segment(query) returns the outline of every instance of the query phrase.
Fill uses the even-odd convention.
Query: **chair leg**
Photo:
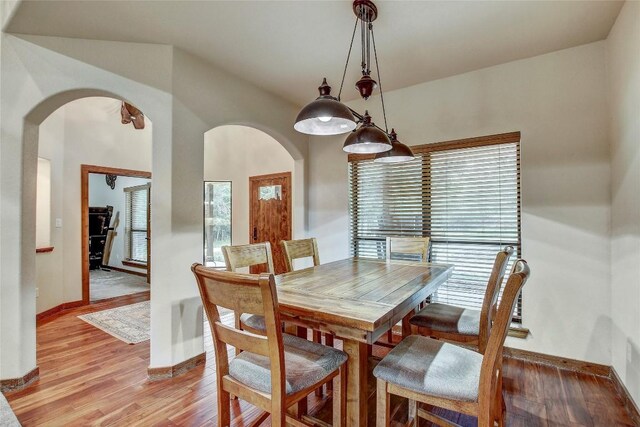
[[[334,339],[333,335],[329,333],[325,333],[324,335],[325,341],[325,345],[332,347],[334,346]],[[333,381],[332,383],[331,381],[326,384],[326,388],[327,392],[331,392],[333,389]]]
[[[391,328],[387,333],[387,340],[389,344],[393,344],[393,332]]]
[[[498,375],[496,387],[496,394],[494,404],[495,422],[496,420],[499,427],[503,427],[506,411],[506,405],[504,400],[503,391],[503,384],[502,369],[500,369],[497,375]]]
[[[234,321],[235,325],[234,325],[237,330],[241,330],[241,326],[240,317],[241,313],[236,311],[234,311]],[[241,350],[237,348],[235,348],[235,352],[236,356],[240,354]]]
[[[221,389],[219,385],[217,402],[218,404],[218,427],[230,427],[230,397],[229,393]]]
[[[333,427],[346,427],[346,403],[347,397],[346,388],[347,384],[346,377],[346,364],[343,364],[339,369],[339,373],[333,380],[333,391],[332,395],[333,399]]]
[[[413,426],[418,427],[419,422],[418,415],[418,402],[415,400],[409,399],[408,402],[408,420]]]
[[[319,331],[313,330],[312,334],[313,338],[313,342],[317,343],[321,343],[321,332]],[[323,391],[322,386],[315,390],[315,394],[318,398],[323,396]]]
[[[377,407],[376,420],[376,427],[389,427],[390,423],[390,406],[389,397],[387,391],[387,385],[386,381],[377,378],[377,402],[376,409]]]

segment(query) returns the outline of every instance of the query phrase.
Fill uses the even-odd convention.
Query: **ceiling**
[[[121,2],[99,1],[22,1],[5,30],[14,33],[175,45],[269,91],[300,105],[305,104],[317,96],[316,88],[325,75],[337,94],[355,18],[351,10],[351,1],[135,1]],[[620,1],[376,1],[380,16],[374,23],[383,87],[387,91],[600,40],[606,38],[622,6]],[[359,44],[355,44],[342,98],[346,100],[358,98],[353,84],[359,77]]]

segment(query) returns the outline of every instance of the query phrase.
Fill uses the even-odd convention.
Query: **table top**
[[[442,283],[448,279],[453,269],[452,265],[403,261],[350,258],[275,276],[278,289],[279,310],[289,316],[304,319],[311,323],[315,322],[330,324],[334,328],[326,328],[340,335],[340,331],[334,330],[339,327],[361,330],[371,339],[371,334],[383,327],[387,330],[436,290]]]

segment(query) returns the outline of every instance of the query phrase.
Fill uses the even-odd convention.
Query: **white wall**
[[[39,147],[38,156],[50,159],[50,181],[51,187],[49,212],[50,240],[49,245],[54,248],[53,252],[36,254],[36,286],[38,290],[38,295],[36,299],[36,313],[40,313],[70,300],[65,300],[63,289],[63,229],[55,226],[56,217],[62,221],[63,200],[64,172],[64,152],[63,147],[65,122],[64,117],[64,109],[62,108],[53,112],[39,128]]]
[[[114,189],[107,185],[104,174],[91,173],[89,176],[89,206],[113,206],[113,211],[111,221],[111,226],[113,226],[117,214],[119,213],[119,223],[115,230],[116,234],[113,239],[113,243],[108,265],[127,270],[138,272],[144,272],[138,269],[121,264],[125,257],[125,222],[126,218],[125,211],[125,188],[143,185],[152,182],[148,179],[126,176],[117,176]]]
[[[202,258],[202,194],[204,133],[218,126],[228,124],[245,124],[267,132],[285,146],[295,160],[296,186],[303,195],[305,191],[307,138],[295,132],[292,126],[298,107],[172,46],[3,34],[0,38],[0,140],[0,283],[0,378],[17,378],[36,367],[35,315],[36,311],[35,202],[38,126],[53,110],[78,97],[112,94],[135,104],[154,122],[152,150],[152,228],[153,232],[152,259],[163,261],[152,263],[153,294],[151,300],[151,368],[173,366],[203,352],[202,310],[199,295],[189,266]],[[81,291],[64,279],[66,296],[73,297]],[[79,250],[64,259],[79,259]],[[93,135],[86,135],[85,144],[93,142]],[[72,192],[62,200],[77,197]],[[68,237],[79,242],[80,235]],[[77,171],[64,171],[79,176]]]
[[[523,292],[523,320],[532,333],[527,340],[509,339],[507,345],[544,353],[606,364],[610,363],[610,319],[609,258],[610,184],[607,99],[605,71],[605,43],[599,42],[426,83],[384,94],[390,123],[398,132],[400,140],[410,145],[515,131],[522,131],[522,229],[523,255],[530,263],[532,275]],[[348,252],[347,192],[348,188],[346,157],[341,148],[344,137],[314,137],[309,142],[310,176],[309,205],[310,235],[318,236],[320,249],[325,261],[344,257]],[[368,108],[376,123],[382,124],[379,97],[352,104],[358,112]]]
[[[624,6],[607,40],[609,89],[610,93],[612,196],[611,276],[612,296],[611,304],[612,326],[612,364],[636,402],[640,404],[640,3],[636,1],[627,1]]]
[[[237,245],[250,243],[249,234],[249,177],[259,175],[281,172],[292,172],[294,168],[294,160],[280,143],[262,131],[244,126],[230,125],[215,128],[205,133],[204,176],[204,181],[232,181],[232,244]],[[292,212],[293,218],[302,217],[304,213],[298,209]],[[293,188],[292,201],[292,206],[296,206],[295,202],[299,196]],[[296,181],[293,174],[292,181]]]
[[[145,130],[135,130],[131,124],[123,125],[120,121],[120,101],[111,98],[89,97],[70,102],[48,117],[40,126],[39,156],[51,159],[52,186],[51,197],[52,201],[51,214],[53,253],[37,254],[36,272],[38,289],[37,308],[38,313],[66,302],[82,300],[81,273],[81,206],[80,169],[83,164],[147,171],[151,171],[151,155],[152,123],[147,116]],[[122,194],[121,179],[116,180],[117,190]],[[56,219],[62,219],[62,228],[55,227]],[[103,187],[111,191],[104,182],[104,176],[100,175]],[[120,213],[123,225],[125,213]]]

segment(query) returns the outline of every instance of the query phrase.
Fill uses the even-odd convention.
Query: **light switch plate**
[[[62,219],[60,218],[56,218],[55,221],[55,227],[58,228],[62,228]]]

